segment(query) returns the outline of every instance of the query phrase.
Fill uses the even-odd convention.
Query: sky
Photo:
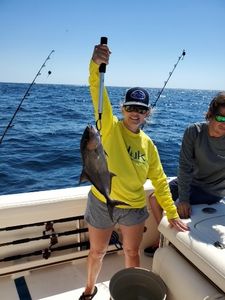
[[[213,90],[225,90],[225,0],[135,0],[41,0],[0,0],[0,82],[25,82],[30,83],[51,51],[55,51],[47,62],[40,75],[36,78],[36,83],[88,85],[88,67],[94,46],[99,43],[101,35],[108,37],[108,44],[112,52],[105,76],[105,86],[139,86],[153,88],[161,88],[184,50],[187,51],[184,59],[179,62],[167,85],[168,88],[202,89]],[[48,70],[52,72],[48,77]]]

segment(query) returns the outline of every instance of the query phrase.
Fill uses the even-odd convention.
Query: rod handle
[[[99,68],[99,72],[101,73],[105,73],[106,71],[106,64],[102,63]],[[100,42],[100,44],[104,44],[107,45],[108,40],[107,37],[101,37]]]

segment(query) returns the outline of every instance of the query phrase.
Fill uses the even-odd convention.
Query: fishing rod
[[[103,104],[103,98],[104,80],[104,75],[106,71],[106,64],[102,63],[99,68],[100,78],[99,92],[98,107],[98,116],[99,116],[97,121],[96,122],[96,127],[99,132],[101,129],[102,124],[101,123],[102,112]],[[100,44],[104,44],[107,45],[107,37],[101,37],[100,42]]]
[[[21,244],[26,243],[32,242],[34,241],[50,239],[55,236],[56,237],[66,236],[75,235],[79,233],[84,233],[88,232],[88,228],[79,228],[81,229],[69,230],[71,231],[57,232],[58,233],[54,232],[54,231],[48,234],[44,234],[41,236],[32,237],[28,238],[19,239],[7,242],[1,243],[0,242],[0,247],[5,247],[5,246]]]
[[[37,256],[42,255],[43,259],[47,259],[51,256],[51,252],[67,250],[76,248],[81,247],[82,247],[85,249],[89,249],[89,241],[83,241],[85,242],[80,242],[67,245],[60,246],[56,248],[48,248],[42,249],[27,253],[15,255],[3,258],[0,259],[0,262],[7,262],[16,260],[24,258],[33,256]]]
[[[84,216],[82,215],[79,216],[69,217],[68,218],[56,219],[49,221],[45,221],[34,223],[22,224],[8,227],[0,228],[0,232],[3,231],[9,231],[18,230],[31,227],[41,226],[45,226],[45,227],[48,232],[50,226],[52,228],[53,225],[57,223],[72,222],[70,221],[83,220],[84,218]]]
[[[88,241],[81,241],[83,242],[79,242],[60,246],[52,248],[56,244],[50,244],[48,248],[42,249],[37,250],[32,252],[21,254],[0,258],[0,262],[7,262],[17,260],[28,257],[42,255],[43,259],[48,259],[51,255],[51,253],[57,251],[61,251],[79,248],[85,250],[91,249],[90,248],[90,242]],[[119,235],[114,231],[113,230],[109,243],[109,245],[114,245],[116,249],[107,250],[107,253],[111,253],[122,249],[122,244],[119,240]],[[86,255],[82,256],[85,257]]]
[[[156,104],[160,97],[168,82],[173,73],[176,68],[178,64],[181,59],[183,60],[184,56],[186,55],[186,51],[184,49],[182,53],[179,57],[171,72],[169,72],[169,75],[167,79],[164,83],[164,85],[158,94],[156,101],[153,103],[151,107],[153,108],[157,105]]]
[[[39,70],[35,76],[33,80],[26,91],[23,97],[18,106],[11,119],[4,131],[2,136],[0,140],[0,144],[1,144],[9,128],[10,128],[13,121],[23,102],[28,95],[29,97],[29,92],[34,84],[36,79],[40,74],[41,76],[41,70],[45,67],[45,63],[49,60],[52,53],[56,51],[54,50],[52,50],[41,66]],[[51,71],[49,71],[48,74],[49,76],[51,73]]]

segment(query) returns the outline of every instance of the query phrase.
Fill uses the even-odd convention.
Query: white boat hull
[[[0,196],[0,275],[5,275],[17,272],[23,270],[27,270],[64,261],[76,259],[82,257],[87,256],[88,252],[82,242],[88,242],[88,232],[82,232],[82,230],[87,229],[87,225],[83,219],[88,193],[91,186],[45,191],[35,192]],[[146,194],[152,192],[152,187],[149,180],[145,186]],[[57,244],[50,247],[52,240],[50,240],[56,236],[58,240]],[[151,243],[151,239],[143,240],[142,248]],[[71,249],[59,250],[55,249],[66,247],[71,244]],[[115,246],[109,246],[109,251],[117,250]],[[43,258],[43,253],[38,254],[38,252],[45,251],[44,257],[49,256],[47,259]],[[158,235],[155,225],[155,236],[151,235],[155,239]],[[81,246],[73,247],[76,243],[81,243]],[[69,233],[76,230],[81,232],[70,234]],[[46,230],[50,227],[53,222],[52,229]]]

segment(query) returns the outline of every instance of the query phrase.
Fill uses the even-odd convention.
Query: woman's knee
[[[90,256],[95,259],[100,260],[102,260],[104,257],[106,253],[107,249],[101,249],[91,248],[89,253],[89,257]]]
[[[139,256],[139,248],[135,249],[130,249],[125,247],[123,248],[124,254],[125,256],[130,257],[130,258]]]

